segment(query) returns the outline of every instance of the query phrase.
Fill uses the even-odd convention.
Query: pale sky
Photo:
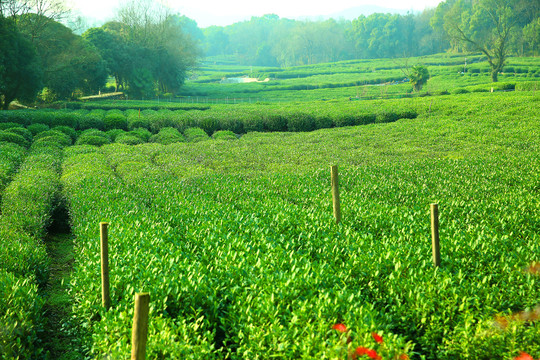
[[[432,8],[437,6],[442,0],[331,0],[327,1],[315,0],[271,0],[267,1],[253,0],[193,0],[189,1],[167,0],[165,2],[175,11],[196,21],[201,28],[216,25],[224,26],[256,16],[261,16],[265,14],[276,14],[282,18],[296,18],[308,16],[321,16],[335,14],[347,9],[365,5],[376,5],[382,7],[395,9],[421,11],[428,7]],[[74,8],[79,10],[84,16],[100,20],[107,20],[113,17],[122,0],[68,0]]]

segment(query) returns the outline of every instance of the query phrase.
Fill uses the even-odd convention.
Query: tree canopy
[[[9,19],[0,17],[0,49],[3,49],[0,53],[0,108],[7,109],[10,103],[16,99],[32,101],[41,87],[41,77],[42,73],[36,52],[30,41],[23,36],[17,29],[14,23]]]
[[[443,26],[445,31],[456,46],[461,45],[465,50],[469,50],[482,52],[486,56],[491,67],[491,73],[492,81],[496,82],[498,78],[498,73],[502,71],[506,60],[512,50],[513,43],[526,24],[525,11],[535,10],[530,8],[528,1],[520,0],[481,0],[477,1],[467,0],[448,0],[437,7],[437,16],[433,23],[437,26]]]

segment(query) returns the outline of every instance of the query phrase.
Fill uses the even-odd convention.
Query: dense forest
[[[86,29],[72,29],[63,24],[80,24],[61,0],[0,0],[0,105],[5,108],[12,100],[29,101],[37,100],[47,102],[97,93],[106,86],[107,79],[115,78],[114,89],[136,97],[176,93],[183,84],[190,70],[196,67],[201,58],[210,57],[216,61],[222,59],[246,65],[285,67],[353,59],[414,57],[448,51],[484,53],[492,69],[492,78],[495,82],[508,56],[538,56],[540,41],[540,0],[445,0],[438,7],[404,15],[377,13],[350,21],[344,20],[305,21],[284,19],[272,14],[222,27],[216,26],[200,29],[194,20],[178,14],[152,0],[135,0],[125,3],[117,12],[115,19],[97,27]]]

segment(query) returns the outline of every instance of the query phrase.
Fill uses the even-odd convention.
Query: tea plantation
[[[43,239],[58,208],[66,207],[75,243],[73,268],[68,287],[73,306],[70,330],[88,358],[126,359],[130,352],[133,296],[144,291],[151,295],[147,359],[346,359],[359,348],[373,349],[384,359],[513,359],[523,351],[540,358],[540,329],[537,321],[540,287],[533,263],[540,261],[540,114],[540,94],[534,90],[508,93],[474,92],[458,95],[370,101],[354,101],[196,106],[173,109],[91,109],[0,112],[0,174],[2,247],[0,251],[0,358],[45,358],[42,288],[47,281],[49,260]],[[100,221],[109,221],[111,308],[107,311],[101,306],[99,239]],[[429,203],[439,203],[442,265],[435,269],[431,259]],[[339,164],[343,222],[334,223],[330,187],[330,165]],[[346,324],[347,333],[332,328],[335,324]]]

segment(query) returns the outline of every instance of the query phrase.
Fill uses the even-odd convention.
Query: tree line
[[[125,3],[114,20],[98,28],[92,28],[79,35],[63,24],[69,20],[70,12],[62,0],[0,0],[0,107],[6,109],[13,100],[33,102],[37,100],[47,102],[64,99],[76,98],[85,94],[96,94],[105,87],[109,75],[115,79],[115,89],[125,91],[129,96],[140,97],[153,96],[157,93],[176,93],[183,84],[188,70],[193,67],[201,54],[195,42],[183,29],[186,18],[172,13],[168,8],[150,0],[135,0]]]
[[[202,34],[194,33],[196,37],[201,38],[206,56],[235,56],[238,62],[248,65],[277,66],[283,67],[355,59],[414,57],[450,51],[471,51],[489,53],[504,52],[508,54],[538,56],[540,40],[539,0],[448,0],[440,3],[438,7],[404,15],[376,13],[368,16],[361,16],[351,21],[344,20],[304,21],[281,19],[276,15],[266,15],[224,27],[213,26],[203,29]]]
[[[76,35],[65,23],[76,23],[62,0],[0,0],[0,106],[6,108],[12,100],[31,101],[37,98],[44,101],[71,98],[84,94],[94,94],[104,87],[109,76],[115,79],[114,88],[134,97],[147,97],[159,94],[174,94],[181,88],[190,70],[194,68],[202,57],[232,59],[240,64],[285,67],[354,59],[414,57],[448,51],[481,52],[487,57],[495,82],[509,54],[538,56],[540,40],[540,0],[445,0],[435,8],[403,15],[378,13],[359,17],[351,21],[337,20],[305,21],[286,19],[270,14],[226,26],[211,26],[201,30],[192,19],[174,13],[168,8],[154,0],[130,0],[119,9],[114,20]]]

